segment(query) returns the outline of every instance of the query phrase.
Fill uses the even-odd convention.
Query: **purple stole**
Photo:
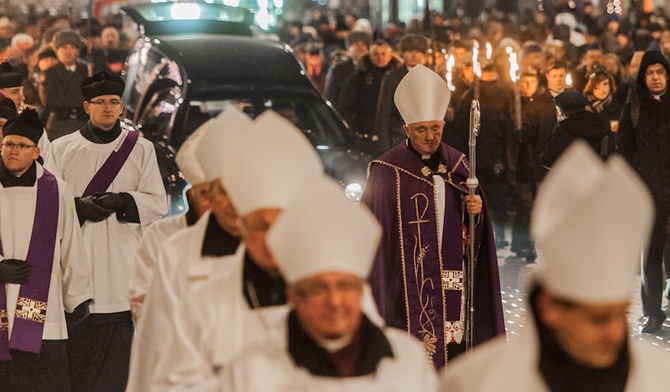
[[[138,139],[139,132],[133,131],[129,131],[121,146],[117,151],[113,151],[98,171],[91,180],[87,187],[81,197],[85,197],[106,192],[126,161],[133,149]]]
[[[59,195],[56,177],[45,169],[43,175],[37,182],[37,198],[31,238],[26,261],[32,267],[32,272],[28,282],[20,287],[14,319],[11,340],[9,340],[6,289],[5,285],[0,286],[0,360],[11,360],[10,349],[40,354],[44,325],[46,318],[48,297],[53,266],[59,211]],[[1,241],[0,244],[0,253],[4,254]]]

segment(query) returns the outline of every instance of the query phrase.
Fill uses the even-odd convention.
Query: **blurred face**
[[[600,100],[607,98],[611,91],[611,87],[610,82],[607,78],[598,83],[593,87],[593,92],[592,92],[594,97]]]
[[[282,210],[275,208],[268,208],[254,211],[242,217],[242,236],[246,244],[248,252],[256,264],[267,272],[276,273],[278,270],[278,263],[267,246],[266,241],[267,232],[280,214]]]
[[[426,54],[423,52],[415,50],[407,50],[402,53],[402,57],[405,64],[408,68],[412,68],[418,64],[423,64],[426,60]]]
[[[439,147],[445,122],[443,121],[424,121],[403,126],[407,136],[415,150],[422,155],[431,155],[436,152]]]
[[[75,64],[79,56],[79,48],[69,44],[67,44],[55,49],[56,55],[59,61],[65,65],[70,66]]]
[[[310,337],[318,341],[339,339],[353,335],[361,324],[361,311],[360,304],[363,286],[361,279],[349,274],[334,272],[320,274],[304,279],[288,290],[288,299],[301,325]]]
[[[59,63],[58,59],[51,57],[45,57],[45,58],[38,60],[37,64],[39,69],[42,71],[46,70]]]
[[[526,55],[523,59],[524,65],[533,67],[537,69],[543,69],[546,62],[546,58],[544,54],[540,52],[536,52]]]
[[[19,111],[23,110],[25,98],[22,85],[17,87],[13,87],[1,89],[7,98],[9,98],[14,102],[17,109]]]
[[[23,136],[15,135],[9,135],[3,138],[2,143],[1,155],[4,164],[10,172],[17,176],[19,176],[26,172],[28,168],[32,165],[33,161],[37,159],[40,151],[33,141]]]
[[[355,42],[349,46],[348,51],[348,56],[354,60],[355,61],[356,61],[361,58],[364,54],[368,53],[369,48],[367,44],[366,43],[362,41],[357,41],[359,42]]]
[[[667,90],[668,76],[666,70],[660,63],[656,63],[651,65],[646,68],[645,73],[645,82],[647,87],[649,91],[652,95],[662,95]]]
[[[199,184],[193,185],[187,192],[189,207],[192,208],[197,217],[202,216],[210,207],[210,192],[211,184],[206,182]]]
[[[628,328],[626,318],[629,302],[606,305],[565,304],[557,300],[550,293],[539,293],[538,303],[540,321],[553,332],[554,336],[558,343],[577,363],[594,368],[604,368],[612,366],[616,361],[627,339]]]
[[[212,183],[209,193],[209,207],[217,222],[220,227],[230,234],[236,237],[240,235],[239,218],[236,210],[226,192],[220,179],[218,179]]]
[[[588,50],[585,55],[584,61],[588,69],[591,69],[594,65],[599,64],[600,64],[602,55],[602,51],[600,50]]]
[[[113,48],[119,46],[119,33],[114,27],[108,27],[102,30],[101,37],[101,43],[103,47]]]
[[[619,66],[616,60],[612,58],[608,58],[604,60],[603,61],[603,65],[609,73],[613,75],[617,75],[619,72]]]
[[[454,66],[457,68],[462,66],[463,59],[468,56],[467,55],[467,50],[464,48],[460,47],[456,47],[453,51],[454,61]]]
[[[553,69],[546,73],[547,82],[548,88],[552,90],[559,91],[567,86],[565,80],[567,75],[567,71],[562,68],[557,68]]]
[[[116,123],[123,110],[124,106],[119,95],[102,95],[94,98],[90,101],[84,101],[84,109],[87,114],[89,114],[91,123],[98,128],[106,131],[111,129]]]
[[[387,66],[390,62],[392,58],[391,48],[387,45],[373,45],[370,54],[370,59],[373,65],[378,68],[383,68]]]
[[[521,95],[525,97],[530,97],[537,91],[538,85],[538,81],[536,77],[532,76],[522,76],[519,82],[519,86]]]

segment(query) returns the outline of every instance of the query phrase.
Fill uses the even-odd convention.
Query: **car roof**
[[[185,68],[188,78],[194,87],[204,83],[219,85],[225,84],[270,86],[277,85],[296,87],[313,87],[307,76],[303,67],[294,55],[292,49],[287,45],[281,42],[258,38],[224,35],[193,34],[177,36],[162,36],[156,37],[160,42],[158,47],[171,57],[179,56],[175,60]]]
[[[124,7],[120,10],[126,14],[141,27],[143,34],[153,36],[157,35],[194,33],[229,34],[252,36],[253,14],[248,9],[226,6],[222,4],[213,4],[197,0],[191,0],[184,2],[170,2],[137,4]]]

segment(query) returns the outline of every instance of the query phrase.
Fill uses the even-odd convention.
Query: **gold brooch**
[[[447,173],[447,169],[446,165],[442,164],[440,164],[437,171],[436,172],[432,171],[429,167],[425,166],[421,169],[421,171],[422,175],[427,176],[431,175],[432,174],[445,174]]]
[[[432,173],[432,171],[426,166],[424,166],[421,170],[422,175],[427,176],[431,175]]]

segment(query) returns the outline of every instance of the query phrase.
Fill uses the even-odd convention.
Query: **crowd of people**
[[[198,127],[182,145],[175,159],[191,186],[186,192],[189,208],[184,215],[165,218],[167,201],[152,142],[122,125],[124,81],[119,75],[125,51],[117,25],[96,26],[99,38],[82,33],[65,18],[32,24],[0,17],[0,40],[4,40],[0,69],[2,147],[0,173],[0,389],[10,391],[320,391],[661,390],[668,355],[629,339],[626,317],[634,275],[644,252],[642,274],[643,332],[658,332],[667,317],[662,309],[667,221],[670,215],[669,65],[670,34],[661,15],[641,16],[633,27],[616,14],[597,16],[588,2],[582,11],[560,10],[550,24],[542,12],[519,26],[493,13],[471,25],[435,14],[403,31],[394,25],[382,34],[372,31],[369,21],[348,14],[339,28],[318,11],[308,23],[291,23],[286,36],[317,88],[348,121],[357,144],[373,157],[361,204],[352,203],[325,173],[319,156],[302,132],[279,113],[269,110],[252,119],[234,105]],[[506,342],[497,253],[506,246],[529,262],[542,258],[527,280],[532,323],[524,340]],[[468,152],[473,100],[478,100],[477,179],[473,178]],[[506,238],[506,225],[512,225],[512,238]]]

